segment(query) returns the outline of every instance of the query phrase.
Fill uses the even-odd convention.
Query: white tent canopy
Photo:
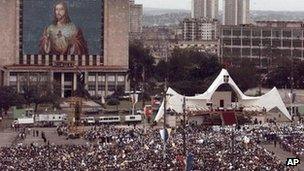
[[[273,88],[271,91],[264,95],[259,97],[254,97],[246,96],[239,88],[230,76],[227,70],[223,69],[218,76],[205,93],[195,96],[190,97],[186,97],[186,106],[187,110],[194,111],[199,111],[208,110],[207,104],[211,99],[213,95],[220,86],[224,84],[229,84],[236,93],[239,99],[239,106],[243,106],[245,111],[260,111],[265,110],[268,112],[273,109],[276,108],[290,120],[291,120],[291,116],[287,110],[277,89]],[[183,113],[183,108],[182,110],[184,96],[179,94],[170,87],[167,91],[167,104],[166,106],[167,110],[170,109],[178,113]],[[155,118],[156,123],[163,117],[164,111],[164,101],[163,101],[159,110]]]

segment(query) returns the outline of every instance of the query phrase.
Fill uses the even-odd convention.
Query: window
[[[243,36],[251,36],[251,30],[245,29],[243,31]]]
[[[282,37],[281,36],[281,30],[272,30],[272,36],[278,38]]]
[[[263,30],[262,32],[262,36],[265,37],[271,37],[271,30]]]
[[[252,35],[253,33],[253,37],[260,37],[261,35],[261,30],[259,29],[254,29]]]
[[[291,31],[289,30],[284,30],[283,33],[283,37],[291,37]]]
[[[233,30],[233,36],[241,36],[241,30],[240,29],[237,29]]]
[[[251,43],[250,39],[243,39],[242,42],[243,46],[250,46],[251,44]]]
[[[291,47],[291,40],[283,40],[283,47]]]
[[[231,34],[231,30],[229,29],[224,29],[223,31],[223,35],[226,36],[230,36]]]

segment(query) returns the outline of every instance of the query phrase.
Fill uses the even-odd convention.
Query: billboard
[[[49,55],[100,55],[103,43],[102,37],[103,31],[103,0],[28,0],[23,0],[22,25],[22,31],[23,35],[22,44],[22,53],[28,55],[34,54]]]

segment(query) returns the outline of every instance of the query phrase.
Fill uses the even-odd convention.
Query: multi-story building
[[[143,23],[143,5],[141,4],[135,4],[134,0],[130,0],[130,38],[133,39],[139,39],[141,35],[142,31]]]
[[[206,18],[201,18],[197,19],[193,18],[187,18],[182,22],[183,34],[183,40],[186,41],[205,41],[216,40],[217,38],[217,27],[218,23],[217,20]]]
[[[228,57],[255,58],[262,59],[267,59],[280,56],[285,57],[292,57],[296,58],[303,59],[304,55],[304,22],[300,21],[257,21],[255,25],[223,26],[220,29],[220,43],[221,55],[223,58]]]
[[[210,41],[179,41],[176,43],[171,45],[171,49],[177,48],[182,49],[191,49],[198,50],[200,52],[204,52],[210,54],[219,56],[219,44],[218,40],[212,40]]]
[[[129,89],[129,84],[127,80],[127,74],[129,63],[128,51],[129,45],[129,0],[98,0],[87,2],[67,0],[67,3],[53,4],[53,1],[46,1],[38,0],[34,1],[16,0],[10,0],[8,1],[0,1],[0,38],[1,42],[0,47],[0,81],[1,85],[14,86],[18,91],[22,91],[22,87],[30,77],[33,80],[51,80],[60,83],[62,97],[69,97],[77,89],[79,73],[83,76],[85,88],[94,96],[108,95],[112,92],[119,86]],[[49,21],[49,16],[53,14],[54,6],[66,11],[63,16],[56,13],[53,17],[54,21]],[[63,23],[63,27],[59,27],[58,23]],[[73,9],[73,12],[68,13],[69,9]],[[74,38],[70,35],[76,35]]]
[[[249,24],[250,22],[250,0],[224,0],[224,7],[223,24],[226,25],[232,25]]]
[[[162,27],[156,26],[158,27],[144,27],[143,29],[143,33],[142,40],[145,47],[150,49],[151,54],[154,58],[157,64],[160,60],[165,60],[171,57],[171,51],[172,53],[171,44],[176,42],[176,34],[175,32],[176,28],[172,27]]]
[[[192,4],[191,13],[192,18],[206,18],[217,19],[218,16],[219,0],[192,0]]]

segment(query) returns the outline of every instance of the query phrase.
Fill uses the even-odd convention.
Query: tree
[[[154,60],[148,48],[143,47],[142,43],[138,42],[133,42],[135,43],[130,44],[129,51],[129,70],[128,75],[129,80],[131,80],[131,87],[138,88],[138,87],[143,80],[143,76],[147,80],[148,80],[153,76],[154,66]]]
[[[168,62],[161,62],[156,66],[155,77],[159,81],[163,81],[167,76],[169,83],[170,87],[175,89],[181,93],[187,95],[193,95],[204,92],[210,84],[210,77],[214,78],[214,75],[218,74],[221,68],[217,57],[200,51],[196,49],[177,49],[179,48],[173,50],[172,57]]]
[[[2,114],[3,109],[6,115],[10,107],[14,106],[18,106],[24,104],[24,100],[22,96],[19,94],[17,92],[13,87],[7,86],[2,86],[4,87],[0,87],[0,104],[1,116]]]
[[[36,112],[39,105],[42,104],[52,104],[54,108],[55,107],[59,107],[60,100],[61,96],[61,91],[60,84],[59,84],[55,82],[36,80],[38,81],[30,81],[29,79],[28,83],[22,86],[22,94],[25,100],[27,105],[29,106],[32,104],[36,105],[35,106],[35,112]]]
[[[260,76],[255,66],[255,63],[249,59],[243,59],[240,64],[240,66],[232,66],[228,68],[228,70],[231,76],[236,83],[242,91],[245,91],[251,88],[254,88],[258,86],[259,84]]]
[[[73,93],[74,96],[78,97],[87,98],[85,99],[92,98],[88,91],[85,87],[84,75],[79,73],[78,72],[77,79],[77,88]]]

